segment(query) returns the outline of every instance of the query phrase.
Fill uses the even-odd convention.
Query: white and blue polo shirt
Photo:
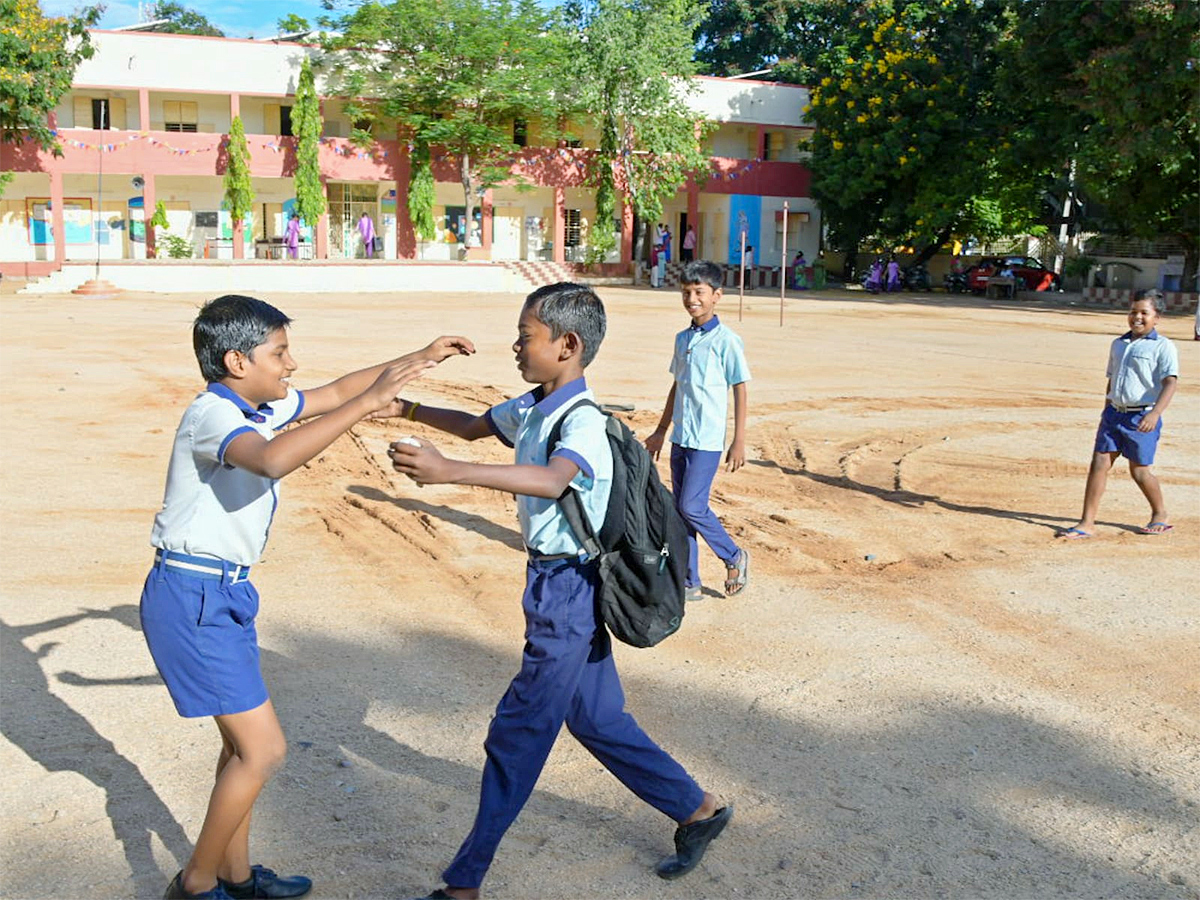
[[[278,502],[278,481],[225,464],[224,455],[231,440],[243,433],[254,430],[270,441],[276,431],[299,417],[304,406],[304,394],[290,387],[284,400],[254,408],[224,384],[213,383],[188,406],[177,429],[168,470],[162,510],[156,515],[150,539],[153,547],[250,566],[257,562],[266,542],[271,521]]]
[[[1153,330],[1144,337],[1136,340],[1129,331],[1112,342],[1106,373],[1110,383],[1107,400],[1116,407],[1147,406],[1154,404],[1161,392],[1164,379],[1179,374],[1178,353],[1172,341]]]
[[[493,432],[507,445],[515,448],[515,462],[519,465],[546,465],[551,457],[563,456],[580,467],[569,487],[579,492],[589,522],[597,533],[604,522],[612,481],[612,455],[606,432],[604,414],[590,405],[577,409],[563,422],[559,443],[552,449],[546,445],[554,425],[573,404],[582,399],[595,400],[582,377],[544,397],[541,387],[493,407],[485,415]],[[580,555],[584,552],[555,499],[517,495],[518,515],[525,546],[538,556]]]
[[[722,324],[715,315],[701,327],[693,325],[677,334],[670,370],[676,385],[673,413],[674,428],[670,440],[677,446],[698,450],[721,451],[725,449],[729,386],[749,381],[751,377],[741,337]]]

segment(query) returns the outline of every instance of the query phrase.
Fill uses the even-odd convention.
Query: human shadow
[[[192,846],[185,832],[136,765],[119,753],[111,741],[99,734],[86,718],[52,693],[40,662],[58,643],[50,640],[30,651],[23,641],[89,619],[112,619],[138,630],[137,606],[123,605],[108,609],[87,609],[81,612],[23,626],[12,626],[0,620],[0,655],[3,659],[4,677],[0,695],[5,713],[0,724],[0,733],[35,762],[51,772],[68,771],[80,774],[103,792],[107,816],[124,853],[139,896],[156,896],[162,889],[162,875],[152,855],[152,836],[157,834],[168,851],[181,861],[189,858]],[[63,679],[65,683],[85,684],[87,680],[74,676]],[[146,676],[151,681],[158,681],[157,676]]]
[[[368,500],[380,503],[387,503],[406,511],[422,513],[439,519],[515,550],[524,551],[524,543],[519,531],[498,524],[484,517],[455,508],[430,504],[414,498],[389,495],[369,485],[349,485],[347,491]]]
[[[1019,521],[1058,532],[1064,523],[1073,524],[1078,521],[1077,517],[1054,516],[1042,513],[1005,509],[986,505],[958,503],[944,499],[936,495],[916,492],[904,489],[889,489],[856,481],[845,475],[827,475],[807,469],[784,466],[775,460],[748,460],[746,464],[766,468],[774,468],[786,475],[803,477],[829,487],[854,491],[878,498],[886,502],[915,509],[930,504],[954,512]],[[1129,528],[1118,523],[1099,522],[1099,524],[1122,528]]]

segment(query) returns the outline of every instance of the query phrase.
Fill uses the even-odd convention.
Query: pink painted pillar
[[[326,199],[326,210],[319,217],[314,230],[314,242],[313,259],[328,259],[328,235],[329,225],[328,202],[328,186],[323,177],[322,181],[323,189]]]
[[[65,228],[63,204],[63,185],[61,172],[55,169],[50,174],[51,216],[51,225],[54,242],[54,258],[57,265],[61,268],[66,256]]]
[[[766,152],[766,128],[761,124],[757,126],[757,138],[756,143],[757,147],[755,155],[756,159],[761,160],[765,158]]]
[[[139,127],[141,131],[150,131],[150,109],[149,92],[148,88],[140,88],[138,94],[139,116]]]
[[[699,204],[700,188],[694,179],[688,182],[688,224],[696,229],[696,247],[694,253],[696,259],[701,258],[702,237],[699,224]],[[682,246],[683,237],[678,237],[678,246]],[[679,257],[682,258],[682,252]]]
[[[481,215],[482,219],[481,230],[482,249],[490,256],[493,238],[494,212],[493,191],[489,188],[483,194],[481,205]]]
[[[632,263],[633,258],[634,237],[633,230],[634,215],[632,203],[625,199],[621,199],[621,263],[626,264]]]
[[[553,243],[553,262],[560,263],[565,263],[565,190],[561,187],[556,187],[554,194],[554,220]]]

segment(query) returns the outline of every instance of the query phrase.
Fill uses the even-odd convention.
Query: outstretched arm
[[[415,421],[470,441],[494,435],[485,416],[458,410],[434,407],[405,399],[399,399],[399,409],[393,414],[411,421]]]
[[[515,494],[548,498],[556,498],[560,496],[579,470],[578,465],[565,457],[553,456],[546,465],[504,465],[472,463],[444,457],[431,442],[420,441],[418,445],[398,442],[391,444],[388,452],[393,462],[393,468],[421,485],[447,483],[481,486]]]
[[[326,413],[341,406],[364,391],[375,382],[385,368],[408,363],[428,361],[435,365],[452,356],[473,354],[476,348],[469,339],[459,336],[443,336],[436,339],[424,348],[402,356],[392,361],[347,374],[321,387],[304,391],[305,404],[300,418],[308,418]]]
[[[734,409],[734,436],[726,457],[726,469],[730,472],[737,471],[745,464],[745,426],[747,411],[747,390],[745,381],[733,385]]]
[[[256,431],[243,432],[231,441],[225,451],[224,459],[226,463],[266,477],[279,478],[293,471],[315,456],[366,415],[389,404],[405,384],[436,364],[429,359],[411,359],[407,362],[385,366],[364,391],[317,418],[285,431],[268,440]]]
[[[672,419],[677,382],[673,382],[668,394],[660,421],[654,432],[644,442],[647,449],[654,459],[658,459],[669,427]]]

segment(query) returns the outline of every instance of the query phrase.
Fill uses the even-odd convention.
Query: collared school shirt
[[[223,384],[213,383],[188,406],[177,430],[168,469],[163,505],[154,522],[150,541],[153,547],[250,566],[257,562],[265,545],[279,496],[278,481],[226,464],[224,455],[231,440],[248,431],[256,431],[269,441],[277,430],[298,418],[304,406],[304,394],[290,387],[284,399],[254,408]]]
[[[1107,400],[1115,406],[1145,406],[1155,403],[1162,389],[1163,379],[1173,376],[1178,377],[1179,371],[1177,351],[1172,341],[1153,330],[1142,339],[1134,339],[1130,331],[1112,342],[1106,373],[1111,382]]]
[[[723,451],[725,447],[729,386],[752,380],[741,337],[721,324],[717,315],[701,326],[692,326],[677,334],[669,372],[675,377],[676,390],[672,416],[674,425],[670,440],[673,444],[690,449]]]
[[[563,456],[580,467],[569,487],[579,492],[590,525],[598,532],[605,518],[612,481],[612,455],[607,436],[604,415],[592,406],[575,409],[563,423],[559,443],[548,449],[547,444],[553,426],[576,401],[583,399],[595,400],[583,377],[545,396],[541,387],[491,408],[485,415],[491,429],[506,445],[515,447],[516,464],[547,465],[549,458]],[[537,555],[552,556],[563,554],[582,555],[584,551],[555,499],[517,495],[518,516],[523,539],[528,549]]]

